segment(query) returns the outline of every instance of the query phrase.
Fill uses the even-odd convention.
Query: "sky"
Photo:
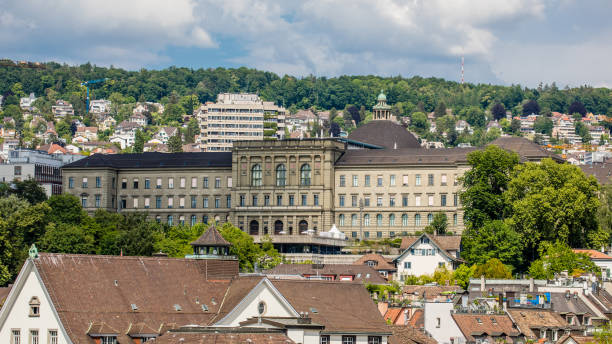
[[[559,87],[584,85],[612,87],[612,0],[294,0],[0,0],[0,58],[33,61],[53,61],[75,65],[89,62],[102,66],[114,66],[132,70],[165,68],[169,66],[204,68],[244,66],[298,77],[310,75],[333,77],[341,75],[430,76],[456,81],[461,80],[461,56],[465,61],[465,81],[474,83],[519,84],[530,87],[555,82]]]

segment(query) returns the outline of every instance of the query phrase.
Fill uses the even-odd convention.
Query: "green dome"
[[[381,91],[377,98],[379,102],[380,101],[385,101],[387,100],[386,96],[383,92],[382,89]]]

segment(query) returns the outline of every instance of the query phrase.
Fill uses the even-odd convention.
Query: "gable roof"
[[[190,327],[184,327],[184,328],[173,330],[156,339],[146,342],[153,344],[170,344],[201,343],[228,344],[248,343],[251,344],[291,344],[295,343],[282,332],[265,329],[251,328],[247,330],[243,329],[220,328],[206,329],[206,330]]]
[[[315,264],[280,264],[275,267],[265,272],[268,275],[297,275],[302,276],[307,275],[311,276],[324,275],[333,275],[336,277],[335,281],[340,281],[340,276],[345,276],[349,275],[354,276],[354,282],[366,282],[376,284],[386,284],[387,280],[382,277],[378,271],[366,265],[342,264],[326,264],[318,266]]]
[[[516,329],[510,317],[506,315],[484,314],[460,314],[454,313],[452,316],[457,325],[466,338],[468,342],[474,342],[477,340],[473,337],[485,335],[489,338],[498,337],[505,338],[520,335],[520,331]]]
[[[232,246],[227,240],[225,240],[213,224],[196,240],[189,245],[196,246]]]
[[[389,326],[392,331],[393,335],[389,337],[388,344],[437,344],[438,342],[433,338],[429,336],[422,331],[410,326],[403,326],[393,325]]]
[[[369,261],[374,261],[378,264],[372,268],[378,271],[382,270],[389,271],[396,271],[397,269],[394,264],[393,264],[388,261],[380,254],[370,253],[371,254],[366,254],[353,263],[355,265],[367,265],[366,263]]]
[[[592,336],[583,336],[570,333],[571,334],[566,334],[559,338],[560,339],[556,342],[559,344],[563,344],[567,342],[570,338],[576,343],[580,344],[597,343],[596,339]]]
[[[550,311],[526,309],[509,309],[507,312],[518,327],[518,328],[527,338],[535,338],[539,337],[539,332],[537,336],[533,331],[533,329],[542,328],[549,328],[554,327],[562,329],[569,328],[568,323],[557,313]]]
[[[591,259],[598,260],[612,260],[612,256],[610,256],[604,253],[597,250],[591,249],[573,249],[573,252],[578,253],[583,253],[588,255]]]
[[[451,250],[459,251],[460,245],[461,236],[449,236],[449,239],[443,238],[446,236],[437,236],[431,235],[427,233],[423,233],[422,235],[415,237],[406,237],[402,238],[402,242],[400,247],[404,251],[393,261],[399,261],[402,257],[408,253],[410,248],[416,244],[423,236],[429,238],[430,242],[439,249],[441,254],[445,256],[452,261],[461,261],[461,259],[449,253],[448,251]]]
[[[538,161],[544,158],[551,158],[559,162],[565,161],[559,156],[542,148],[541,146],[528,139],[522,137],[506,136],[502,136],[491,142],[492,145],[496,145],[505,150],[516,152],[520,157],[522,161]]]

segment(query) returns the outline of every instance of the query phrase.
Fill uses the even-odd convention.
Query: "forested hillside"
[[[544,85],[535,89],[524,88],[520,86],[499,86],[479,84],[461,84],[436,78],[411,77],[343,76],[331,78],[310,76],[302,78],[279,76],[274,73],[245,68],[229,69],[222,68],[196,69],[171,67],[163,70],[153,70],[127,71],[122,69],[99,67],[88,64],[77,66],[61,65],[57,63],[46,63],[44,69],[5,67],[0,67],[0,94],[7,96],[17,92],[26,94],[33,92],[38,96],[54,93],[52,98],[67,100],[73,104],[77,113],[82,113],[84,109],[85,88],[79,85],[83,81],[108,78],[109,82],[93,85],[93,97],[97,99],[109,99],[114,92],[137,101],[152,101],[166,103],[173,90],[180,96],[196,95],[200,102],[214,100],[219,92],[254,92],[260,94],[263,98],[291,108],[343,109],[350,104],[370,108],[381,89],[385,91],[389,103],[395,105],[394,111],[399,115],[408,115],[415,111],[434,111],[438,104],[443,103],[457,114],[468,107],[489,109],[499,101],[507,109],[517,114],[521,113],[521,104],[527,99],[537,100],[543,114],[553,111],[566,112],[574,101],[580,101],[590,113],[612,115],[612,92],[606,88],[581,87],[560,89],[555,85]]]

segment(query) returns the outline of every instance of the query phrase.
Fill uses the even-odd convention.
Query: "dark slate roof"
[[[560,156],[546,150],[532,141],[522,137],[504,136],[493,141],[491,144],[496,145],[506,150],[518,153],[521,158],[521,161],[539,161],[544,158],[551,158],[559,162],[565,161]]]
[[[421,146],[415,136],[402,126],[391,121],[381,120],[373,120],[352,131],[348,137],[351,140],[362,142],[387,148],[393,148],[397,146],[396,148],[418,148]]]
[[[588,176],[591,175],[595,177],[600,184],[608,184],[612,175],[612,164],[608,162],[609,163],[594,163],[591,165],[579,165],[580,169]]]
[[[345,165],[370,165],[393,164],[420,164],[427,165],[431,164],[444,165],[462,163],[467,163],[467,154],[475,150],[477,148],[444,148],[438,149],[416,148],[406,148],[402,149],[388,149],[376,150],[363,149],[347,150],[343,156],[335,163],[340,166]]]
[[[120,154],[106,155],[96,154],[63,166],[63,168],[86,168],[99,167],[122,168],[167,168],[190,167],[231,167],[232,163],[232,152],[192,152],[170,153],[146,152],[144,153]]]
[[[203,233],[198,239],[191,243],[191,245],[196,246],[232,246],[227,240],[225,240],[215,227],[216,226],[211,226],[208,230]]]

